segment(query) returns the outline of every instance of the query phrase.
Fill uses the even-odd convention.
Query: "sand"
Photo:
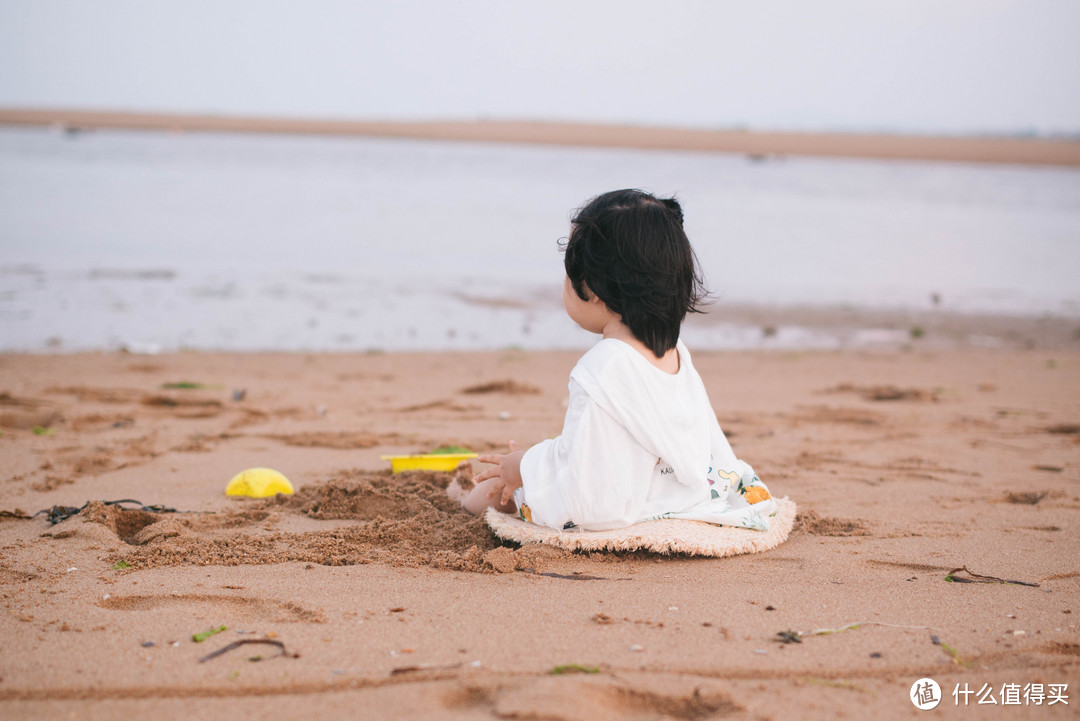
[[[734,153],[743,154],[758,162],[788,155],[1073,166],[1080,165],[1080,142],[1074,137],[1033,138],[1009,136],[942,136],[869,133],[774,132],[756,130],[687,128],[515,120],[453,121],[338,120],[141,113],[67,109],[0,108],[0,125],[59,126],[71,132],[99,128],[146,130],[295,133],[441,140]]]
[[[799,503],[800,520],[788,541],[770,552],[720,560],[644,554],[582,554],[507,546],[444,497],[453,474],[390,475],[379,456],[455,444],[488,451],[512,439],[527,445],[559,432],[574,353],[234,354],[0,356],[0,511],[0,640],[0,718],[154,718],[201,717],[337,718],[752,719],[911,718],[919,713],[907,699],[916,678],[934,677],[946,696],[936,712],[951,717],[1065,718],[1080,704],[1080,351],[1059,349],[919,349],[903,351],[697,353],[694,358],[733,446],[777,493]],[[1069,705],[955,708],[952,689],[990,684],[1000,704],[1002,684],[1068,684]],[[232,474],[250,466],[273,466],[298,487],[293,497],[237,500],[222,493]],[[976,574],[1035,584],[948,583],[945,576],[961,566]],[[84,511],[52,526],[37,510],[89,503]],[[122,499],[177,511],[125,510],[99,502]],[[277,642],[244,645],[201,663],[200,659],[239,640]],[[192,634],[226,628],[197,644]]]

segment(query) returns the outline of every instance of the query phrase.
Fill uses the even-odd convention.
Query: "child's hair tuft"
[[[675,198],[660,199],[640,190],[626,189],[605,193],[589,201],[573,218],[569,238],[563,242],[565,270],[579,298],[589,300],[589,291],[599,297],[658,358],[677,344],[682,322],[688,312],[703,312],[700,307],[708,296],[695,254],[684,231],[682,208]]]

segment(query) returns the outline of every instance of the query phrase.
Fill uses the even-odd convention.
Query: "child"
[[[561,435],[522,451],[511,440],[508,454],[481,455],[478,460],[494,465],[473,477],[477,484],[468,494],[454,488],[467,509],[479,515],[490,505],[534,523],[560,530],[607,530],[657,518],[679,518],[766,530],[777,505],[749,465],[737,459],[720,428],[701,379],[678,335],[686,312],[697,312],[705,293],[693,250],[684,232],[681,206],[673,199],[660,199],[638,190],[620,190],[599,195],[578,212],[565,245],[564,304],[569,317],[586,330],[604,336],[571,371],[569,405]]]

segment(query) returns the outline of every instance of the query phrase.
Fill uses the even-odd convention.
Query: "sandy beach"
[[[694,357],[731,444],[778,494],[798,503],[800,516],[789,541],[766,553],[720,559],[628,554],[580,554],[500,545],[485,525],[444,498],[451,474],[390,475],[381,454],[424,451],[447,443],[492,450],[512,438],[526,445],[558,433],[565,409],[567,375],[578,354],[558,352],[134,355],[122,353],[0,357],[0,586],[5,612],[0,618],[0,716],[7,718],[186,718],[275,717],[633,719],[913,718],[922,713],[907,700],[911,685],[922,676],[937,680],[944,698],[935,713],[952,718],[1073,718],[1080,681],[1080,407],[1080,353],[1070,349],[955,349],[867,352],[699,352]],[[261,499],[226,498],[224,486],[240,469],[274,467],[293,480],[296,496]],[[1000,705],[1007,684],[1067,684],[1068,703]],[[80,514],[51,525],[39,509],[123,499],[178,511],[157,513],[91,504]],[[976,692],[988,685],[998,705],[958,709],[952,691],[966,686]],[[945,576],[962,566],[973,574],[1030,584],[948,583]],[[207,660],[200,659],[239,640],[254,641]],[[192,635],[225,627],[199,643]]]
[[[989,136],[941,136],[874,133],[778,132],[755,130],[663,127],[518,120],[453,120],[431,121],[387,120],[348,120],[141,113],[66,109],[0,108],[0,125],[61,126],[72,132],[97,128],[146,130],[247,132],[358,136],[458,141],[736,153],[760,162],[785,155],[1071,166],[1080,165],[1080,143],[1074,138],[1032,138]]]

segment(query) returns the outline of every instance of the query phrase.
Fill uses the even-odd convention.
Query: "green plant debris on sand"
[[[550,675],[560,675],[577,673],[596,674],[600,672],[599,666],[586,666],[578,664],[567,664],[556,666],[550,671]]]
[[[194,642],[199,643],[203,642],[208,638],[224,631],[227,630],[227,626],[222,625],[204,632],[193,634],[192,638]]]
[[[977,574],[968,570],[966,566],[951,570],[945,577],[945,582],[958,583],[978,583],[1012,585],[1018,585],[1032,587],[1039,587],[1039,583],[1034,583],[1015,580],[1011,580]]]
[[[823,628],[805,632],[789,630],[778,632],[774,641],[785,644],[796,643],[801,643],[803,638],[811,636],[822,636],[835,634],[857,629],[862,626],[871,625],[893,628],[910,629],[924,629],[933,630],[933,627],[925,626],[893,624],[884,622],[869,621],[865,622],[856,622],[835,628]]]
[[[810,632],[805,635],[828,635],[845,632],[845,631],[858,629],[862,624],[857,622],[833,629],[818,629]]]
[[[207,384],[189,381],[180,381],[176,382],[169,382],[161,384],[160,388],[170,390],[219,390],[224,387],[220,384]],[[244,395],[246,395],[246,391],[243,391]]]
[[[32,430],[33,434],[39,436],[51,436],[55,434],[55,429],[41,426],[34,426]]]
[[[458,445],[447,445],[435,449],[430,452],[431,455],[469,454],[474,452],[472,450]]]
[[[464,664],[459,662],[451,664],[425,664],[413,665],[401,667],[397,667],[391,670],[390,676],[395,676],[405,674],[427,671],[444,671],[459,668]]]
[[[971,661],[964,661],[961,657],[957,649],[943,641],[939,641],[939,644],[946,654],[950,656],[954,664],[959,665],[967,666],[971,664]]]
[[[874,693],[865,687],[845,679],[833,679],[814,677],[806,677],[806,683],[811,684],[855,691],[861,693]]]
[[[810,631],[802,632],[791,630],[782,631],[777,633],[775,641],[786,644],[795,643],[801,643],[803,637],[813,636],[830,635],[856,629],[860,627],[861,623],[856,622],[840,627],[831,629],[829,628],[817,629]]]
[[[112,565],[112,570],[120,570],[130,568],[131,564],[124,560],[120,560]]]

